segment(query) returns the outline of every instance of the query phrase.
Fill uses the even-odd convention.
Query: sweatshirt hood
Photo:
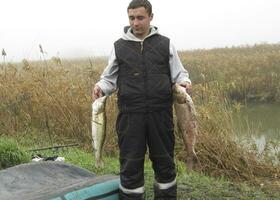
[[[125,28],[124,26],[124,30],[123,34],[122,39],[132,41],[140,42],[153,35],[158,34],[159,34],[158,29],[158,28],[154,26],[150,26],[150,32],[144,39],[140,39],[135,36],[132,32],[132,28],[130,26],[126,26]]]

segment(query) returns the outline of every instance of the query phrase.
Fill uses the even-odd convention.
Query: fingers
[[[179,83],[179,85],[185,88],[187,93],[191,94],[189,93],[191,93],[192,85],[192,84],[185,82],[183,83]]]
[[[192,85],[190,84],[189,83],[187,87],[186,85],[186,92],[190,95],[191,95],[192,89]]]
[[[104,96],[103,92],[99,86],[97,85],[95,85],[92,92],[92,96],[93,100],[100,98],[100,97]]]
[[[191,89],[191,86],[193,86],[189,83],[185,83],[187,82],[183,83],[179,83],[179,85],[186,88],[187,89]]]
[[[187,89],[185,90],[191,90],[192,86],[192,84],[190,83],[179,83],[179,85],[185,88]]]

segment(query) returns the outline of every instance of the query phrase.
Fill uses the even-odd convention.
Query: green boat
[[[0,200],[14,200],[18,199],[23,200],[94,200],[98,199],[107,200],[118,200],[119,186],[120,181],[118,176],[110,175],[98,176],[87,170],[66,163],[53,161],[43,161],[45,162],[40,162],[24,164],[13,167],[0,171]]]

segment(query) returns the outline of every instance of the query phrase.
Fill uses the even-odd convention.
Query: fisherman
[[[116,129],[118,137],[118,143],[120,151],[120,199],[144,199],[144,161],[147,148],[149,152],[149,157],[152,162],[152,166],[155,173],[154,188],[154,193],[155,199],[176,199],[176,173],[174,159],[174,130],[172,110],[172,83],[178,83],[187,90],[191,90],[191,83],[188,73],[182,65],[175,48],[167,37],[160,35],[157,27],[150,25],[153,18],[152,6],[148,0],[132,0],[128,6],[127,11],[130,26],[125,27],[122,38],[116,41],[110,56],[108,64],[101,76],[100,81],[96,83],[93,89],[93,98],[96,99],[104,95],[108,96],[117,90],[119,112],[116,123]]]

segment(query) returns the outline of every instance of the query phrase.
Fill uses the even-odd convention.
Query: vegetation
[[[18,147],[16,141],[12,139],[2,138],[0,138],[0,170],[5,168],[14,166],[22,163],[29,162],[30,159],[29,158],[28,154],[22,149]]]
[[[250,200],[278,199],[280,194],[278,190],[274,189],[266,190],[264,183],[262,188],[250,187],[248,185],[240,183],[234,183],[230,181],[223,177],[215,179],[196,172],[187,172],[183,162],[177,161],[177,169],[178,177],[177,175],[178,183],[178,199],[182,200],[193,199],[213,200],[214,199],[239,199]],[[94,172],[98,174],[119,174],[119,163],[117,158],[109,157],[105,157],[105,169],[98,169],[94,167],[93,161],[93,157],[91,153],[85,153],[77,149],[69,149],[68,151],[64,151],[63,156],[65,156],[67,162],[80,166]],[[145,164],[145,177],[146,181],[145,187],[147,199],[153,199],[153,173],[150,161],[149,161],[147,157]]]
[[[193,97],[198,112],[199,132],[196,149],[202,166],[196,169],[199,173],[217,177],[225,177],[235,181],[244,181],[257,186],[263,185],[263,188],[276,189],[280,188],[279,176],[280,172],[279,164],[273,162],[268,155],[269,146],[260,157],[254,149],[241,144],[236,138],[233,125],[233,112],[239,111],[240,103],[251,101],[267,101],[280,102],[280,45],[270,45],[265,44],[261,45],[183,52],[179,53],[183,63],[190,73],[194,84]],[[7,135],[19,139],[21,144],[30,148],[40,147],[49,145],[79,142],[84,150],[91,151],[90,119],[91,113],[91,87],[98,79],[106,63],[106,59],[62,60],[56,57],[42,62],[31,62],[27,60],[15,64],[7,63],[0,67],[0,135]],[[107,101],[108,125],[106,147],[106,155],[110,157],[117,157],[116,135],[114,130],[117,111],[116,96],[112,95]],[[177,141],[176,146],[176,156],[179,160],[184,161],[185,155],[180,137],[176,132]],[[90,164],[90,159],[85,158],[82,163],[75,163],[75,160],[82,160],[71,156],[71,162],[87,168]],[[236,188],[231,188],[231,184],[226,181],[221,184],[232,190],[245,192],[243,186]],[[198,174],[186,176],[181,172],[179,178],[184,182],[191,181],[190,177],[195,178]],[[213,183],[214,179],[206,178],[202,181],[214,186],[221,182]],[[107,169],[111,172],[116,172],[119,168],[115,165]],[[210,195],[209,191],[205,191],[205,196]],[[196,193],[192,198],[199,199]],[[215,187],[205,188],[213,190]]]
[[[195,83],[206,83],[214,81],[218,81],[221,86],[223,91],[232,99],[243,101],[267,101],[280,102],[280,48],[280,44],[261,44],[263,45],[245,46],[226,48],[220,48],[208,50],[199,50],[182,52],[181,55],[183,63],[186,64],[194,82]]]
[[[243,183],[235,183],[228,180],[224,177],[216,178],[209,177],[197,172],[187,172],[183,162],[177,161],[177,165],[178,199],[183,200],[199,199],[208,200],[218,199],[221,200],[231,199],[250,200],[263,200],[268,199],[270,200],[277,199],[280,194],[278,190],[266,190],[264,186],[260,187],[253,187]],[[51,150],[36,152],[46,157],[58,155],[65,157],[65,162],[81,167],[100,175],[108,174],[119,175],[119,165],[118,158],[109,156],[104,157],[105,167],[103,168],[95,168],[94,163],[93,156],[91,153],[87,153],[83,150],[79,148],[74,148],[72,147],[64,149],[61,151],[51,151]],[[153,179],[154,175],[152,170],[151,163],[147,158],[145,165],[145,183],[146,199],[153,199]],[[29,143],[27,141],[23,143]]]

